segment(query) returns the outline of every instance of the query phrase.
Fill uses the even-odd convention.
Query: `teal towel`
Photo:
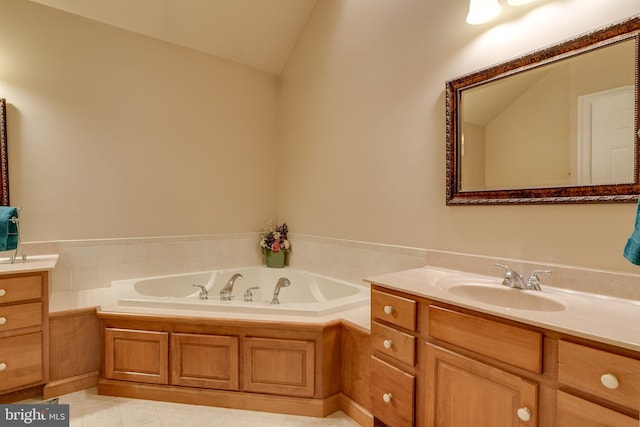
[[[635,226],[634,230],[632,234],[628,240],[626,245],[624,249],[624,257],[632,263],[640,266],[640,201],[639,201],[636,215]]]
[[[10,220],[14,217],[18,219],[18,212],[17,208],[13,207],[0,206],[0,251],[16,250],[18,243],[18,225]]]

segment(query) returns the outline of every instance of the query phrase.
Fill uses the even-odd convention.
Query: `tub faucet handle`
[[[254,302],[252,290],[256,290],[261,288],[258,286],[254,286],[256,287],[251,287],[246,290],[244,296],[244,301],[247,302]]]
[[[200,300],[204,300],[208,299],[208,292],[204,285],[193,284],[192,286],[195,287],[199,287],[200,289],[198,296]]]

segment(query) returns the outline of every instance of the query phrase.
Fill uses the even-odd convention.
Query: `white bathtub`
[[[128,307],[157,308],[214,312],[257,313],[308,316],[322,316],[352,308],[368,305],[370,300],[370,288],[356,284],[291,268],[278,269],[263,267],[246,267],[203,272],[114,281],[111,286],[118,300],[118,305]],[[231,301],[220,301],[220,291],[234,273],[240,273],[243,277],[235,282]],[[281,288],[279,295],[280,304],[275,305],[271,303],[276,283],[282,276],[290,280],[290,286]],[[202,285],[207,289],[209,299],[199,299],[199,288],[193,284]],[[254,301],[250,302],[243,301],[246,290],[254,287],[260,288],[251,290]]]

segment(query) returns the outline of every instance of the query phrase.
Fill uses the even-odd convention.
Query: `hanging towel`
[[[18,244],[18,224],[10,220],[12,218],[18,218],[18,212],[17,208],[13,207],[0,206],[0,251],[15,250]]]
[[[639,201],[636,215],[635,226],[634,231],[628,240],[624,250],[624,257],[632,263],[640,266],[640,199]]]

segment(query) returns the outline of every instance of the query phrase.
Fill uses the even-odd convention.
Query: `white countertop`
[[[554,288],[542,285],[542,296],[563,304],[566,309],[559,311],[543,311],[508,308],[480,302],[456,295],[448,291],[446,286],[441,285],[443,279],[462,278],[496,282],[496,286],[501,286],[498,278],[484,276],[427,266],[420,268],[366,278],[367,282],[432,300],[455,305],[461,307],[539,327],[629,349],[640,352],[640,302]],[[514,290],[514,292],[538,292]]]
[[[10,258],[0,258],[0,274],[20,273],[36,271],[51,270],[55,268],[58,258],[58,254],[54,255],[27,256],[26,260],[22,260],[19,256],[14,263],[11,263]]]

